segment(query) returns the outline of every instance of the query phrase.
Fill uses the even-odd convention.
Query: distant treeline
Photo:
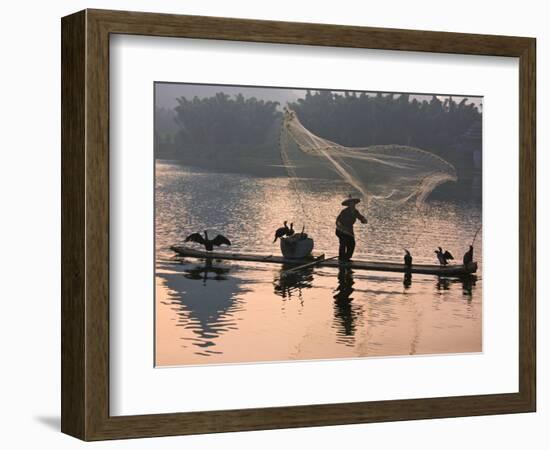
[[[475,121],[481,119],[481,112],[465,98],[458,103],[448,96],[444,101],[433,95],[430,101],[420,101],[408,94],[398,94],[336,93],[329,91],[307,91],[305,98],[290,105],[304,126],[314,133],[345,146],[363,146],[379,144],[397,144],[413,146],[434,152],[441,155],[452,153],[457,140],[470,128]]]
[[[293,109],[304,126],[317,135],[346,146],[357,147],[379,144],[397,144],[413,146],[438,154],[456,167],[460,177],[469,184],[480,168],[481,138],[465,142],[464,138],[476,123],[481,124],[481,112],[465,98],[458,102],[448,96],[442,101],[435,95],[428,101],[419,101],[411,94],[384,94],[320,91],[307,91],[306,96],[288,106]],[[183,160],[187,164],[195,164],[220,170],[237,171],[240,163],[253,174],[281,175],[279,148],[277,144],[278,130],[281,118],[280,103],[218,93],[213,97],[188,99],[184,97],[177,99],[178,104],[172,112],[172,119],[176,126],[176,132],[166,123],[170,115],[167,111],[157,109],[156,146],[157,157]],[[453,190],[462,189],[466,186],[456,186]]]
[[[446,97],[443,101],[437,96],[432,96],[430,100],[419,101],[414,95],[404,94],[380,94],[347,92],[339,93],[328,91],[307,91],[305,98],[297,101],[289,106],[293,109],[304,126],[315,134],[345,146],[354,147],[373,145],[395,144],[406,145],[429,151],[442,157],[456,168],[458,176],[458,183],[446,183],[435,191],[431,197],[472,199],[481,200],[481,113],[476,106],[463,97],[459,103],[451,97]]]
[[[173,138],[179,130],[180,126],[176,121],[176,115],[174,110],[170,108],[157,107],[155,111],[155,133],[159,136],[163,137],[167,137],[172,140]]]
[[[175,109],[176,115],[175,119],[180,128],[176,136],[176,143],[184,145],[195,144],[237,144],[252,145],[265,143],[268,131],[280,113],[277,109],[279,103],[270,101],[258,100],[254,97],[245,99],[243,95],[239,94],[233,98],[223,93],[217,93],[214,97],[200,98],[196,97],[190,100],[183,97],[178,99],[178,105]]]

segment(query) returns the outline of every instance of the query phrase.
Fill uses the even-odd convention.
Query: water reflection
[[[273,280],[274,289],[274,293],[280,296],[284,299],[290,299],[296,295],[301,302],[303,299],[303,290],[312,287],[314,279],[313,275],[314,269],[312,268],[306,268],[300,271],[288,273],[285,272],[295,266],[283,264],[278,276]]]
[[[405,272],[404,275],[403,281],[403,285],[406,290],[410,288],[412,283],[412,273],[410,272]]]
[[[341,208],[341,199],[348,194],[347,188],[321,182],[301,193],[307,208],[306,216],[286,178],[256,178],[230,174],[214,174],[189,170],[167,163],[157,162],[155,199],[156,229],[156,332],[157,364],[166,365],[287,360],[479,351],[481,347],[482,235],[474,243],[479,265],[478,278],[450,279],[414,274],[414,283],[411,274],[382,274],[356,270],[315,267],[281,278],[281,272],[289,268],[272,264],[190,259],[181,264],[165,264],[173,255],[170,246],[180,242],[191,232],[210,228],[227,236],[232,240],[231,251],[264,255],[279,254],[278,244],[273,244],[273,232],[283,220],[305,223],[315,240],[315,253],[335,254],[338,243],[334,233],[334,219]],[[435,263],[432,246],[437,242],[459,255],[481,224],[481,205],[453,202],[433,201],[420,218],[415,209],[369,208],[369,224],[357,233],[357,259],[402,262],[402,249],[416,242],[411,250],[417,263]]]
[[[471,300],[473,295],[473,291],[475,287],[477,280],[477,276],[474,274],[470,274],[472,275],[468,275],[461,278],[463,293],[463,295],[468,297],[471,302]]]
[[[438,276],[437,278],[436,285],[436,290],[442,293],[442,291],[447,291],[450,289],[450,285],[451,281],[450,279],[446,277],[442,277]]]
[[[202,280],[205,286],[208,279],[219,281],[227,280],[227,275],[231,269],[227,267],[217,267],[213,265],[212,259],[206,259],[203,264],[189,267],[184,270],[184,276],[189,279],[198,280]],[[214,276],[210,276],[211,273]]]
[[[243,291],[240,280],[229,275],[231,270],[230,266],[215,266],[211,259],[198,264],[191,264],[183,263],[182,271],[162,272],[157,274],[168,291],[167,295],[171,306],[177,315],[177,325],[193,332],[193,337],[181,339],[188,341],[200,349],[195,353],[204,356],[218,353],[210,349],[220,336],[237,326],[234,316],[242,307],[237,300],[237,294]]]
[[[440,292],[445,291],[450,291],[452,284],[461,284],[463,296],[468,297],[471,301],[477,280],[477,276],[474,274],[470,274],[459,278],[438,277],[436,284],[436,290]]]
[[[353,287],[355,283],[352,269],[345,266],[340,266],[337,274],[338,284],[333,295],[334,303],[334,321],[337,334],[337,342],[352,346],[355,342],[354,338],[358,323],[362,319],[363,309],[361,305],[354,304],[352,294],[355,290]]]

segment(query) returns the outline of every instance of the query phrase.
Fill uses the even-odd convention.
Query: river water
[[[287,220],[313,237],[315,245],[314,253],[324,253],[329,257],[337,254],[338,240],[334,233],[334,221],[350,188],[334,181],[311,180],[300,194],[300,202],[288,178],[264,178],[235,174],[223,174],[187,168],[165,161],[156,161],[155,220],[156,233],[155,358],[157,366],[233,363],[472,352],[482,352],[482,232],[478,232],[474,245],[479,270],[475,276],[464,279],[449,279],[415,274],[407,281],[402,274],[331,268],[311,268],[289,277],[281,278],[281,271],[287,269],[276,264],[192,259],[175,261],[170,246],[181,244],[188,234],[208,229],[210,237],[220,233],[231,239],[231,251],[280,255],[278,243],[273,244],[274,230]],[[410,250],[415,262],[436,263],[434,249],[439,246],[449,249],[459,263],[481,224],[480,204],[434,201],[421,210],[412,205],[398,209],[359,204],[358,209],[368,217],[368,225],[355,225],[357,245],[353,259],[361,259],[402,262],[405,247]]]

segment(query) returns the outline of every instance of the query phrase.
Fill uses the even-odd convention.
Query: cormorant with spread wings
[[[220,234],[213,239],[209,239],[206,229],[204,232],[204,237],[199,233],[194,233],[188,236],[185,240],[185,242],[194,242],[203,245],[207,251],[212,251],[214,246],[220,246],[223,244],[227,245],[231,245],[231,242],[224,236]]]
[[[448,260],[453,260],[454,258],[452,254],[448,251],[444,252],[442,248],[438,246],[438,250],[434,251],[440,264],[444,266],[448,264]]]

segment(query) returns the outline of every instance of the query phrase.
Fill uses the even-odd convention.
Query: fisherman
[[[355,248],[355,242],[353,226],[357,219],[359,219],[361,223],[366,224],[368,220],[356,210],[356,206],[361,200],[357,198],[353,198],[350,194],[349,198],[343,201],[342,205],[346,207],[339,214],[336,220],[336,235],[339,239],[339,261],[350,261]]]

